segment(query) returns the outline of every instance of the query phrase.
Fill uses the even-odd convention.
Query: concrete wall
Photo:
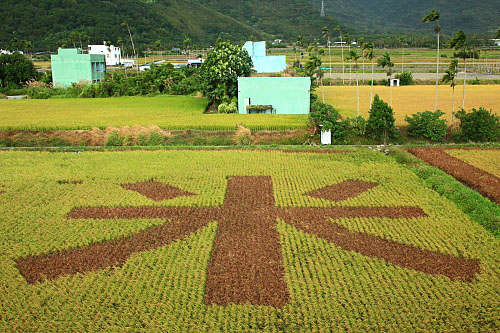
[[[109,66],[117,66],[121,64],[121,51],[119,47],[115,47],[114,45],[106,46],[108,45],[88,45],[88,53],[91,54],[104,54],[106,58],[106,65]]]
[[[307,77],[242,77],[238,79],[238,110],[240,114],[247,114],[246,105],[272,105],[276,114],[308,114],[310,110],[310,92],[311,80]]]
[[[247,50],[253,62],[253,69],[258,73],[275,73],[284,71],[286,68],[286,56],[266,56],[266,41],[258,42],[253,42],[249,41],[244,44],[243,49]]]
[[[80,81],[86,81],[90,83],[101,81],[104,77],[106,72],[105,57],[104,55],[87,54],[82,54],[80,49],[59,49],[57,55],[51,55],[51,62],[54,87],[65,87],[69,86],[73,83],[77,83]]]

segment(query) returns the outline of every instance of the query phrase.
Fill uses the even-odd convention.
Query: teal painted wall
[[[284,71],[286,68],[286,56],[266,56],[266,41],[258,42],[253,42],[249,41],[244,44],[243,49],[247,50],[253,62],[253,69],[258,73],[275,73]]]
[[[82,81],[86,81],[89,83],[101,81],[105,76],[106,71],[105,58],[104,54],[83,54],[81,49],[62,49],[60,48],[57,55],[51,55],[51,62],[54,87],[65,87],[69,86],[73,83],[77,83]]]
[[[246,105],[272,105],[276,114],[308,114],[310,111],[310,93],[311,81],[309,77],[242,77],[238,79],[238,110],[240,114],[247,114]]]

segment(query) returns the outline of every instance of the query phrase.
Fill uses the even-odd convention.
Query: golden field
[[[497,177],[500,177],[500,150],[470,150],[454,149],[450,149],[445,152],[450,155],[460,159]]]
[[[434,108],[435,92],[435,85],[418,85],[412,86],[393,87],[393,107],[397,126],[408,125],[405,121],[405,116],[428,110],[432,111]],[[467,85],[466,90],[465,109],[468,110],[475,108],[483,107],[487,109],[492,109],[495,113],[500,114],[500,85]],[[356,86],[324,86],[325,102],[334,106],[340,113],[345,118],[355,117],[357,108],[356,90]],[[443,117],[451,122],[452,100],[452,89],[447,85],[439,86],[438,101],[438,108],[446,113]],[[370,106],[370,86],[360,86],[360,112],[363,117],[368,117],[368,113]],[[373,86],[373,95],[379,94],[380,98],[390,104],[390,88],[385,86]],[[457,86],[455,89],[455,111],[459,110],[462,105],[462,96],[463,86]],[[321,101],[322,93],[321,86],[315,90]]]

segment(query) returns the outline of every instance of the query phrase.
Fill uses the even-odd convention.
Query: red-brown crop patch
[[[120,185],[125,189],[137,192],[157,202],[173,199],[177,197],[184,196],[191,196],[195,194],[180,189],[176,187],[161,183],[153,181],[147,181],[149,182],[144,182],[132,184],[126,184]]]
[[[355,197],[377,186],[377,183],[361,181],[351,180],[340,183],[307,193],[308,196],[320,198],[336,202],[345,200],[351,198]]]
[[[409,149],[409,152],[428,163],[441,169],[466,185],[476,190],[498,204],[500,204],[500,178],[486,171],[471,165],[460,159],[450,155],[445,151],[451,148],[413,148]],[[487,150],[484,148],[474,148],[468,147],[467,150]],[[497,150],[499,149],[491,148],[489,150]]]
[[[212,221],[218,221],[217,232],[207,270],[205,290],[205,303],[222,305],[247,303],[280,307],[288,303],[290,298],[287,285],[284,278],[284,268],[279,237],[276,227],[279,218],[300,230],[326,240],[345,250],[357,252],[368,257],[383,259],[386,263],[427,273],[443,275],[455,280],[471,282],[480,269],[480,260],[461,258],[422,249],[360,232],[352,231],[328,220],[350,217],[418,218],[427,216],[423,210],[417,207],[340,207],[320,208],[276,207],[271,177],[234,176],[229,178],[224,204],[220,207],[150,207],[78,208],[71,211],[67,218],[115,219],[158,218],[169,220],[165,224],[153,227],[126,237],[94,244],[86,247],[66,250],[56,253],[28,257],[17,260],[17,268],[29,283],[42,282],[45,278],[54,279],[60,276],[91,271],[122,264],[134,253],[155,249],[187,237]],[[342,191],[341,184],[336,188],[343,193],[359,193],[352,189],[352,183],[346,183],[348,190]]]

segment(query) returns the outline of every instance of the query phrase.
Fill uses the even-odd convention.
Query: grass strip
[[[421,160],[407,152],[400,149],[393,149],[390,154],[396,161],[414,173],[423,180],[425,185],[451,201],[474,221],[481,225],[498,239],[500,239],[500,206],[484,197],[479,193],[463,184],[437,167],[430,166]]]

